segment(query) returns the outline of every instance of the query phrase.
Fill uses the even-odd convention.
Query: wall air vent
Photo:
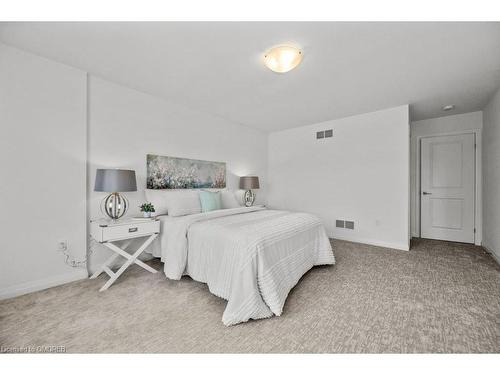
[[[333,129],[329,129],[329,130],[320,131],[316,132],[316,139],[320,139],[329,138],[333,137]]]

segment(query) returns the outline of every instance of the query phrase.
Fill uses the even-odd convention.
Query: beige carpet
[[[241,324],[227,329],[220,321],[226,302],[209,293],[205,285],[186,278],[178,282],[166,280],[162,273],[153,275],[136,266],[131,267],[108,291],[99,294],[98,289],[106,279],[104,275],[95,280],[85,280],[0,302],[0,343],[2,347],[51,345],[64,346],[68,352],[316,352],[324,353],[355,352],[500,352],[500,268],[482,248],[468,245],[426,240],[416,240],[410,253],[334,240],[333,244],[337,262],[336,266],[315,268],[306,274],[290,294],[282,316]],[[151,265],[159,270],[162,264],[154,260]]]

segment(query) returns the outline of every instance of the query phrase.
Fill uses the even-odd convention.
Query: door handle
[[[424,195],[432,195],[432,193],[426,192],[425,191],[421,193]]]

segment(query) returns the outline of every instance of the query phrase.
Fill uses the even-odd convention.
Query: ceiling
[[[495,90],[500,87],[500,23],[412,23],[264,22],[128,23],[46,23],[0,23],[0,41],[73,66],[114,82],[158,96],[193,109],[206,112],[249,126],[267,131],[276,131],[410,103],[412,121],[482,109]],[[268,48],[282,43],[290,43],[303,49],[303,63],[288,74],[276,74],[264,67],[261,56]],[[441,106],[454,103],[455,111],[443,112]]]

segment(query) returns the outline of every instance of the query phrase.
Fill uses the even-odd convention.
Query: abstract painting
[[[185,189],[208,188],[226,188],[226,163],[189,159],[147,154],[147,189]]]

